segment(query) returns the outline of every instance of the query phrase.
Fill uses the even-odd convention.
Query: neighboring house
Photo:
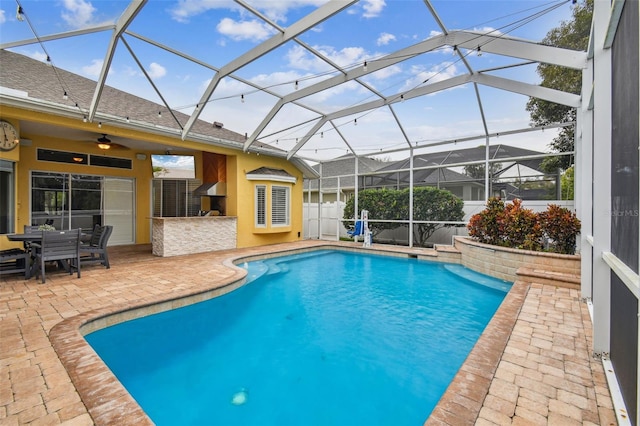
[[[252,145],[250,153],[241,151],[247,136],[225,129],[223,123],[196,122],[191,133],[182,141],[181,131],[190,116],[107,86],[96,93],[96,82],[6,50],[0,50],[0,123],[5,131],[0,153],[0,235],[22,231],[24,225],[39,224],[50,218],[58,229],[82,228],[88,230],[96,223],[115,225],[110,244],[143,244],[152,242],[151,217],[195,216],[208,211],[237,218],[236,247],[243,247],[294,241],[301,238],[302,224],[303,179],[318,176],[304,161],[297,159],[287,160],[285,153],[260,144]],[[98,105],[92,121],[87,117],[89,106],[97,99]],[[186,161],[190,167],[184,169],[181,165],[157,161],[166,159]],[[2,248],[11,245],[1,235]]]
[[[318,196],[318,188],[321,184],[322,196],[322,202],[335,202],[338,198],[338,193],[340,201],[345,202],[355,193],[355,157],[352,155],[346,155],[333,160],[314,165],[313,168],[322,178],[305,181],[304,187],[305,191],[304,198],[305,202],[317,203],[319,199]],[[387,162],[365,157],[358,157],[358,174],[366,173],[378,170],[388,164]]]
[[[416,155],[413,160],[414,171],[413,176],[414,186],[432,186],[448,190],[466,201],[480,201],[485,199],[484,161],[486,153],[485,145],[473,148]],[[490,184],[490,194],[500,196],[506,199],[520,198],[525,199],[539,199],[545,194],[549,193],[549,189],[539,188],[549,186],[548,177],[539,169],[544,153],[505,145],[493,145],[489,150],[493,174]],[[359,188],[391,188],[400,189],[409,187],[410,177],[410,159],[405,159],[387,165],[370,174],[361,173]],[[468,173],[464,166],[465,162],[475,164],[476,174]],[[553,176],[551,185],[555,187],[555,176]]]

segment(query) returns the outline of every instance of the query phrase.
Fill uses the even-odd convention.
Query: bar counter
[[[215,251],[220,250],[233,249],[237,247],[237,218],[233,216],[195,216],[191,217],[152,217],[152,251],[154,255],[164,257]]]

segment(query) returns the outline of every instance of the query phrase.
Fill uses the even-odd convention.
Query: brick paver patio
[[[241,278],[243,273],[229,267],[230,259],[286,249],[301,249],[329,243],[320,241],[305,241],[291,244],[167,258],[153,257],[148,246],[117,247],[110,249],[112,269],[107,270],[100,266],[84,267],[81,279],[61,273],[47,274],[47,283],[43,285],[33,279],[26,282],[18,276],[5,276],[0,281],[0,425],[43,424],[91,425],[96,424],[143,424],[149,421],[107,369],[95,360],[91,349],[79,337],[78,327],[89,318],[142,305],[152,306],[156,302],[204,292]],[[530,425],[615,425],[616,421],[602,365],[591,357],[591,325],[586,305],[580,301],[578,291],[533,283],[517,282],[428,421],[427,424]],[[64,366],[74,366],[71,375]],[[409,250],[395,247],[395,251]]]

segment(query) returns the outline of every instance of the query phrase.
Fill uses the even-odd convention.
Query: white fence
[[[303,235],[305,239],[318,239],[337,240],[341,237],[348,237],[347,230],[343,223],[344,202],[325,202],[321,206],[317,203],[303,203]],[[450,244],[454,236],[467,235],[466,227],[447,227],[438,229],[429,239],[429,243],[440,244]],[[400,227],[396,230],[384,231],[376,236],[376,240],[390,243],[407,244],[408,240],[408,227]],[[557,200],[551,201],[539,200],[523,201],[523,206],[537,212],[546,211],[548,204],[554,204],[574,210],[574,200]],[[471,216],[483,210],[487,204],[483,201],[466,201],[463,207],[465,215],[463,221],[468,222]],[[369,217],[369,221],[375,221],[376,217]]]

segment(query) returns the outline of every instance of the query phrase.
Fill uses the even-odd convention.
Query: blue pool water
[[[182,308],[126,322],[91,333],[85,338],[157,425],[421,425],[429,415],[509,289],[511,284],[454,265],[375,255],[324,250],[245,264],[250,283],[224,296]]]

